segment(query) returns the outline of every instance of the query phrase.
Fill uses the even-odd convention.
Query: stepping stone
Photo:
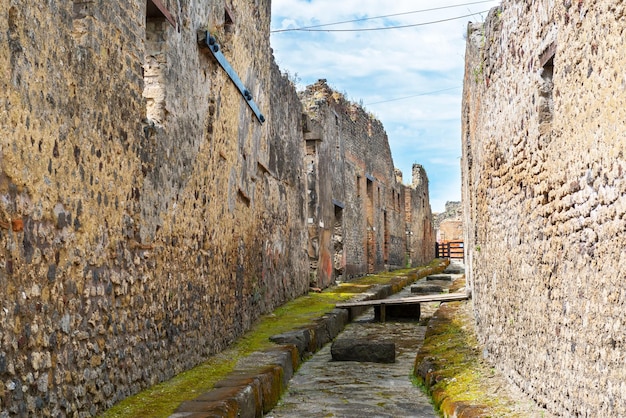
[[[452,278],[450,274],[434,274],[426,277],[426,280],[431,281],[435,280],[448,281],[452,281]]]
[[[444,291],[443,290],[442,286],[430,284],[417,284],[411,286],[411,293],[420,294],[426,294],[441,293]]]
[[[464,274],[464,267],[458,266],[448,266],[444,271],[444,273],[451,274]]]
[[[331,354],[334,361],[339,361],[373,362],[378,363],[395,363],[395,343],[387,341],[375,341],[363,339],[336,339],[331,346]]]

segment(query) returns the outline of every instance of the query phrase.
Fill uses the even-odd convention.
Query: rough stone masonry
[[[623,285],[626,272],[626,142],[623,137],[626,130],[626,58],[622,52],[626,17],[626,6],[621,1],[547,1],[525,2],[505,0],[499,8],[491,10],[484,25],[470,24],[468,29],[463,108],[463,195],[466,257],[480,339],[485,346],[485,355],[537,401],[559,416],[626,416],[626,332],[626,292]]]
[[[270,1],[147,0],[138,2],[91,0],[48,0],[42,8],[18,0],[0,0],[0,311],[0,409],[4,416],[92,416],[146,387],[169,378],[223,349],[252,325],[260,315],[305,292],[311,284],[326,286],[338,278],[430,260],[434,246],[426,175],[417,167],[419,185],[406,188],[396,181],[390,156],[374,167],[362,156],[332,158],[365,162],[349,173],[349,187],[362,192],[341,196],[330,188],[327,177],[309,179],[305,168],[310,144],[303,121],[304,108],[293,86],[274,63],[269,43]],[[346,102],[336,106],[339,120],[320,120],[321,140],[336,143],[339,132],[346,143],[359,143],[366,126],[376,126],[376,146],[388,153],[387,138],[378,122]],[[197,30],[208,30],[215,36],[224,55],[266,117],[262,124],[209,52],[197,45]],[[343,241],[357,210],[367,204],[372,212],[369,224],[358,225],[362,235]],[[310,265],[324,258],[325,275]],[[321,239],[311,241],[310,231],[315,224]],[[360,260],[355,268],[348,260]],[[345,174],[338,168],[333,177]]]

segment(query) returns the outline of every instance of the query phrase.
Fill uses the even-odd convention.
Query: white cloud
[[[388,134],[395,164],[403,173],[405,182],[410,184],[412,163],[424,164],[430,180],[431,205],[434,211],[442,211],[446,200],[460,200],[460,130],[461,100],[465,44],[464,35],[469,20],[478,21],[487,14],[483,14],[431,25],[380,31],[342,32],[285,32],[272,34],[271,41],[277,61],[282,69],[301,78],[301,87],[322,78],[353,101],[365,103],[365,107],[381,120]],[[393,2],[384,2],[377,0],[272,0],[272,29],[285,29],[421,10],[472,2],[472,0],[397,0]],[[344,29],[407,25],[449,18],[487,10],[497,5],[498,0],[440,10],[409,14],[326,27],[319,29]],[[367,104],[446,89],[459,88],[385,103]]]

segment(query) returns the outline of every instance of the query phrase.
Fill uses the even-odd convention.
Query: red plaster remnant
[[[6,229],[10,229],[16,232],[21,232],[23,229],[23,220],[21,219],[14,219],[7,222],[0,221],[0,228]]]
[[[12,222],[12,227],[13,231],[18,232],[19,232],[23,230],[23,220],[21,219],[13,219]]]

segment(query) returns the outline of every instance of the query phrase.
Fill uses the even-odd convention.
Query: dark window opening
[[[343,209],[340,205],[335,205],[334,208],[333,242],[333,271],[335,280],[342,280],[344,271],[345,261],[344,263],[343,226]]]
[[[383,246],[383,255],[384,263],[388,265],[389,259],[389,254],[390,240],[388,220],[387,213],[386,211],[383,211],[383,241],[384,239]]]
[[[366,211],[367,233],[366,247],[367,261],[367,273],[374,273],[376,248],[374,222],[374,192],[373,181],[366,177],[366,190],[367,198]]]
[[[368,204],[373,205],[373,181],[372,181],[368,179],[367,178],[366,187],[367,196],[369,200]]]
[[[163,4],[160,0],[147,0],[146,5],[146,19],[164,19],[167,21],[175,28],[177,27],[176,23],[172,15]]]
[[[225,6],[224,13],[224,30],[226,35],[229,35],[233,33],[235,28],[234,23],[235,23],[233,15],[231,11],[228,7]]]

